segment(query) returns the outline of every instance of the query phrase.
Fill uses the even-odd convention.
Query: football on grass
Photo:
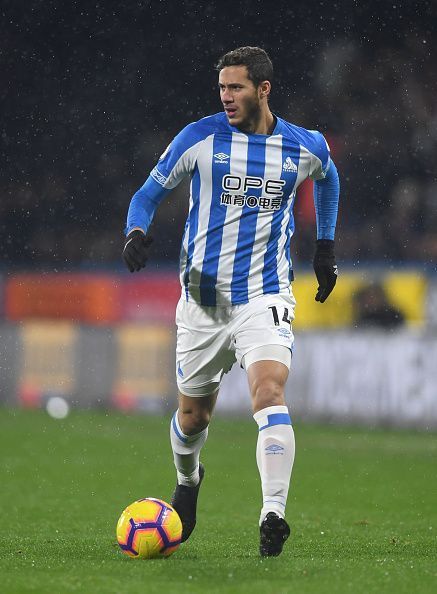
[[[144,498],[129,505],[122,513],[118,521],[116,531],[118,544],[123,552],[132,558],[143,559],[151,559],[170,556],[179,546],[181,542],[182,526],[179,516],[173,507],[164,501],[154,498]]]

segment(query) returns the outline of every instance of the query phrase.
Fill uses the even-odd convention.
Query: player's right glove
[[[149,248],[153,240],[151,237],[147,237],[141,230],[136,229],[132,231],[127,235],[125,245],[123,251],[122,256],[130,272],[138,271],[142,268],[144,268],[148,259],[148,254]]]
[[[334,240],[320,239],[316,243],[316,250],[313,261],[313,267],[319,284],[315,300],[323,303],[328,297],[334,288],[337,280],[338,270],[334,253]]]

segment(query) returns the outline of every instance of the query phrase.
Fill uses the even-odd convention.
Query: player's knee
[[[284,398],[284,387],[282,383],[270,378],[261,378],[253,380],[252,389],[252,398],[254,411],[256,412],[270,406],[276,406],[283,405],[285,401]]]
[[[179,422],[182,430],[185,435],[190,435],[198,433],[206,428],[209,424],[211,417],[211,412],[204,409],[193,409],[187,408],[183,410],[179,409]]]

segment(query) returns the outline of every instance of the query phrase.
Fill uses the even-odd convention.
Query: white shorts
[[[190,396],[205,396],[218,390],[223,374],[228,372],[236,361],[242,366],[243,359],[251,350],[272,345],[280,345],[292,351],[294,340],[291,323],[294,318],[295,299],[293,295],[274,294],[258,296],[246,304],[224,307],[201,306],[194,302],[188,302],[181,296],[176,311],[177,336],[176,357],[176,376],[178,387],[181,393]],[[266,359],[280,360],[274,356],[270,357],[262,356],[257,360]],[[265,356],[266,348],[261,349]]]

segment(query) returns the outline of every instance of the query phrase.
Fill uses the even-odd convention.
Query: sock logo
[[[271,444],[265,448],[266,455],[283,455],[284,451],[284,447],[281,446],[277,444]]]

